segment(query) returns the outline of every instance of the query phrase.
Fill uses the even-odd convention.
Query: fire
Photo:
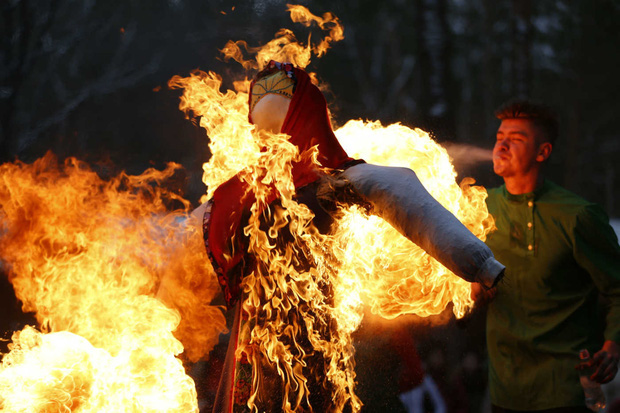
[[[351,208],[343,215],[337,235],[343,265],[339,272],[339,283],[345,283],[347,295],[341,300],[357,302],[362,300],[370,306],[373,312],[387,318],[393,318],[403,314],[414,314],[424,317],[440,313],[452,302],[454,315],[460,318],[474,305],[469,296],[470,284],[453,274],[417,246],[406,239],[384,221],[375,216],[368,216],[356,208]],[[406,167],[414,170],[428,192],[476,235],[483,240],[493,228],[493,221],[485,206],[486,191],[480,187],[472,186],[473,180],[469,179],[463,181],[460,186],[456,184],[456,174],[446,150],[431,139],[427,133],[419,129],[413,130],[397,123],[384,127],[378,122],[350,121],[335,133],[350,156],[363,159],[370,163]]]
[[[304,339],[309,340],[314,351],[319,352],[328,364],[325,373],[327,380],[335,386],[331,401],[335,411],[342,411],[347,403],[351,403],[354,411],[358,411],[362,404],[354,393],[353,348],[350,334],[337,323],[331,325],[333,304],[324,285],[329,285],[336,276],[337,263],[330,259],[329,248],[330,238],[317,232],[311,222],[314,214],[305,206],[292,199],[295,193],[292,177],[291,163],[303,157],[315,158],[315,151],[299,154],[296,147],[288,142],[285,135],[258,134],[267,139],[262,141],[266,150],[255,165],[242,172],[242,176],[250,182],[257,199],[252,209],[252,215],[245,230],[250,237],[249,251],[259,260],[256,270],[244,279],[244,292],[247,296],[242,309],[260,321],[251,330],[250,349],[246,349],[254,365],[260,365],[262,356],[266,355],[271,362],[275,364],[279,374],[287,384],[284,390],[284,411],[295,411],[305,404],[310,405],[309,398],[310,390],[307,383],[311,378],[303,376],[302,369],[306,365]],[[294,242],[278,244],[277,238],[288,222]],[[260,226],[263,210],[275,215],[271,226],[266,230]],[[265,201],[274,187],[281,207],[270,208]],[[259,385],[250,399],[251,405],[258,396]],[[260,377],[255,373],[255,383],[260,383]]]
[[[196,388],[177,357],[184,349],[181,339],[187,347],[185,355],[194,360],[202,356],[214,346],[226,323],[220,310],[208,304],[218,291],[217,283],[206,263],[200,236],[184,224],[189,203],[175,194],[160,188],[158,184],[173,174],[179,165],[170,164],[164,171],[148,170],[136,177],[124,174],[105,182],[83,163],[70,158],[62,166],[49,154],[30,165],[19,162],[0,165],[0,248],[12,283],[25,311],[35,312],[42,332],[29,327],[14,334],[10,353],[4,356],[0,370],[0,405],[3,411],[85,411],[185,412],[197,411]],[[173,213],[167,213],[166,202],[181,202],[185,208]]]
[[[221,310],[209,305],[218,288],[199,234],[188,222],[188,202],[157,185],[176,170],[174,164],[162,171],[149,170],[138,176],[122,175],[105,183],[83,163],[70,159],[62,168],[48,155],[30,166],[19,162],[0,166],[0,244],[17,294],[27,311],[35,311],[42,332],[29,327],[14,335],[10,353],[3,358],[0,373],[0,409],[8,411],[144,411],[197,412],[196,392],[177,355],[183,353],[193,361],[208,353],[225,327]],[[302,158],[317,161],[314,148],[302,153],[281,134],[258,132],[248,121],[248,79],[235,82],[235,90],[221,91],[222,79],[217,73],[196,71],[186,78],[174,76],[168,86],[183,89],[180,109],[198,118],[208,137],[211,157],[203,166],[203,180],[208,189],[202,201],[210,200],[216,188],[238,173],[257,198],[244,231],[249,239],[249,252],[258,260],[254,270],[243,281],[243,310],[253,321],[248,344],[239,350],[256,366],[268,359],[284,384],[282,411],[309,410],[311,386],[328,382],[332,391],[330,401],[334,411],[359,411],[362,403],[354,392],[355,377],[351,334],[360,324],[364,305],[387,319],[406,313],[427,316],[440,313],[452,304],[455,316],[462,317],[473,304],[469,297],[470,286],[378,218],[354,206],[343,210],[332,234],[322,234],[312,225],[313,212],[296,200],[291,165]],[[447,153],[424,132],[398,124],[383,126],[378,122],[351,121],[335,132],[348,154],[371,163],[412,168],[430,193],[482,240],[494,226],[484,203],[486,192],[465,179],[459,186]],[[244,41],[228,42],[221,52],[249,69],[262,69],[270,59],[291,62],[304,69],[313,55],[322,56],[331,43],[343,39],[342,24],[329,12],[318,18],[302,6],[288,6],[292,20],[306,25],[315,24],[327,34],[316,44],[299,44],[291,30],[280,30],[273,41],[260,48],[250,48]],[[263,378],[255,370],[250,405],[256,407]],[[308,354],[316,355],[321,361],[319,374],[305,374]],[[185,204],[183,210],[168,214],[165,203],[171,200]],[[255,58],[246,60],[242,47]]]
[[[322,18],[314,15],[306,8],[300,5],[288,5],[288,9],[291,14],[291,21],[301,23],[308,27],[314,22],[324,31],[329,31],[329,34],[317,45],[312,48],[318,58],[326,53],[329,48],[331,43],[345,39],[344,38],[344,30],[338,18],[329,12],[325,13]],[[269,53],[263,50],[264,56],[269,57]],[[308,43],[310,44],[310,39],[308,39]],[[265,60],[267,63],[270,59]],[[299,67],[306,67],[305,65]]]
[[[248,98],[247,91],[250,84],[247,80],[236,84],[237,92],[229,90],[224,93],[220,91],[222,80],[220,76],[212,72],[207,73],[195,70],[188,79],[175,75],[169,82],[170,88],[184,88],[184,93],[181,99],[180,109],[195,116],[200,117],[200,126],[204,128],[210,138],[209,148],[212,155],[209,162],[204,164],[203,182],[207,185],[208,191],[206,195],[206,199],[210,198],[216,188],[249,164],[255,163],[260,153],[260,146],[253,137],[252,132],[253,126],[248,123]]]
[[[290,13],[292,22],[297,22],[309,27],[314,23],[322,30],[329,33],[317,44],[313,45],[309,36],[306,45],[299,43],[291,29],[282,29],[276,33],[275,38],[265,45],[258,47],[250,47],[244,40],[227,42],[221,51],[226,59],[232,59],[242,64],[245,69],[262,69],[271,60],[293,63],[297,67],[304,68],[309,64],[313,53],[319,58],[326,53],[332,43],[344,39],[344,29],[338,18],[331,13],[327,12],[321,17],[314,15],[304,6],[288,4],[287,9]],[[254,59],[245,59],[242,47],[250,54],[254,55]]]

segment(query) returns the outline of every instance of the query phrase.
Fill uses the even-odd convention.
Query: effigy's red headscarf
[[[253,193],[243,181],[236,175],[217,188],[207,206],[203,222],[204,238],[209,256],[215,270],[229,308],[236,302],[240,294],[240,283],[243,276],[243,270],[250,265],[245,246],[242,241],[242,232],[241,223],[255,201]],[[294,82],[293,95],[281,131],[290,136],[289,141],[297,146],[301,154],[317,144],[318,150],[318,160],[323,167],[333,169],[341,169],[354,160],[348,156],[339,143],[332,130],[325,99],[320,90],[313,84],[306,72],[291,65],[272,61],[264,70],[257,74],[250,88],[249,102],[252,103],[252,88],[258,79],[278,71],[284,71]],[[321,176],[310,160],[303,160],[294,164],[292,172],[294,184],[297,189],[314,182]]]

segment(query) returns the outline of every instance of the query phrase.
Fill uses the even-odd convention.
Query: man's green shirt
[[[542,187],[530,194],[511,195],[504,186],[489,190],[488,207],[496,222],[497,230],[488,237],[487,243],[497,259],[507,267],[504,279],[498,286],[496,295],[488,308],[487,323],[487,340],[490,368],[489,373],[491,401],[497,406],[518,410],[535,410],[569,406],[584,406],[584,395],[575,366],[579,363],[578,352],[585,347],[592,354],[601,349],[603,338],[620,342],[620,248],[615,234],[604,211],[598,206],[546,180]],[[601,312],[602,307],[599,303],[599,291],[604,299],[606,318]]]

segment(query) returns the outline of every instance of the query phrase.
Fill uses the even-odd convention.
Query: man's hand
[[[599,383],[607,383],[612,381],[618,371],[618,361],[620,358],[620,345],[612,340],[607,340],[600,351],[594,354],[589,362],[585,364],[578,364],[575,368],[579,370],[593,366],[596,368],[590,379]]]
[[[493,299],[497,291],[496,286],[490,289],[486,289],[482,284],[474,282],[475,283],[471,283],[471,291],[470,295],[471,299],[475,302],[477,306],[485,304]]]
[[[613,341],[606,340],[601,350],[594,354],[591,361],[591,365],[597,367],[591,378],[594,381],[601,383],[606,383],[612,380],[618,371],[618,365],[620,357],[620,345]]]

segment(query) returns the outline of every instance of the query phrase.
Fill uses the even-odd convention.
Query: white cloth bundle
[[[358,194],[373,206],[373,212],[387,221],[402,234],[416,244],[458,276],[470,282],[478,282],[489,288],[495,285],[503,274],[506,267],[495,259],[490,249],[464,226],[456,217],[431,196],[411,169],[399,167],[389,167],[364,163],[347,168],[340,176],[347,180]]]

